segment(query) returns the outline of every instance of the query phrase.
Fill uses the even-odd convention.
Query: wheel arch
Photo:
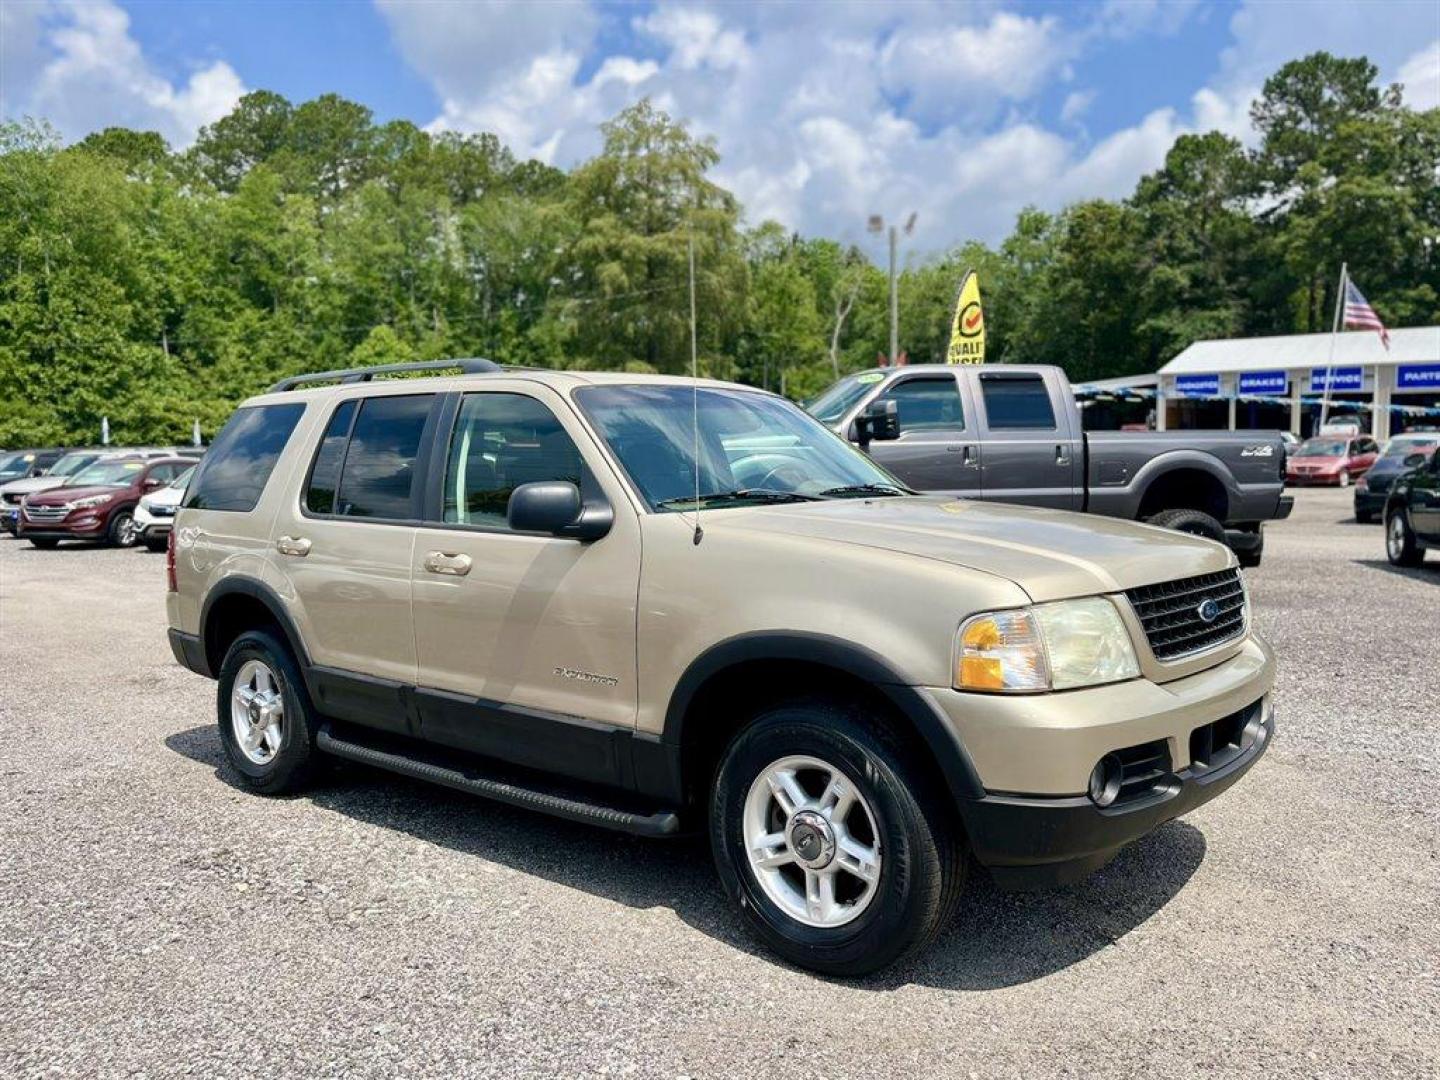
[[[1135,516],[1142,520],[1162,511],[1173,509],[1190,509],[1207,513],[1223,524],[1227,521],[1232,498],[1229,477],[1219,463],[1206,455],[1193,452],[1181,452],[1153,459],[1137,477],[1136,488],[1140,493]]]
[[[882,657],[856,644],[827,635],[777,631],[742,635],[717,643],[691,663],[677,683],[668,704],[662,740],[678,759],[683,798],[692,805],[703,797],[724,745],[747,717],[747,707],[809,691],[823,692],[850,700],[870,698],[904,734],[915,736],[934,764],[957,807],[983,796],[983,788],[967,752],[924,689],[907,684]]]
[[[278,631],[290,648],[305,678],[309,681],[311,664],[298,631],[275,590],[257,579],[238,575],[225,578],[210,591],[203,603],[199,623],[199,634],[206,663],[212,675],[219,670],[229,646],[240,634],[252,629],[269,629]]]

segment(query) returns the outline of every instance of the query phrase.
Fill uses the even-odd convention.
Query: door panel
[[[1412,527],[1424,542],[1432,545],[1440,544],[1440,451],[1437,451],[1428,466],[1419,471],[1412,482],[1409,503]]]
[[[1057,387],[1050,373],[1021,371],[1017,372],[980,372],[978,380],[983,441],[982,496],[986,499],[1065,509],[1080,509],[1083,504],[1083,479],[1081,435],[1070,430],[1069,410],[1057,407]]]
[[[960,383],[953,374],[905,377],[891,383],[877,400],[895,400],[902,432],[898,440],[870,443],[870,456],[907,485],[924,492],[974,496],[980,493],[981,447],[967,421],[968,410]]]
[[[495,754],[496,732],[476,725],[525,723],[525,710],[631,728],[635,715],[635,627],[640,551],[635,513],[609,475],[599,479],[605,463],[578,450],[587,443],[566,403],[555,393],[525,383],[524,393],[500,386],[461,396],[446,444],[442,493],[432,517],[441,519],[419,528],[411,566],[420,686],[482,700],[482,709],[425,708],[422,694],[422,732],[434,740]],[[616,514],[610,534],[592,543],[512,532],[505,522],[505,505],[516,484],[544,480],[578,481],[586,498],[606,497]],[[504,718],[493,709],[505,705]]]
[[[271,561],[294,598],[301,631],[315,664],[413,686],[416,676],[416,657],[411,611],[411,569],[419,494],[423,484],[424,454],[438,401],[437,395],[373,394],[363,399],[342,401],[333,409],[311,458],[308,479],[298,501],[282,505],[273,528]],[[406,730],[403,715],[358,718],[397,730]]]

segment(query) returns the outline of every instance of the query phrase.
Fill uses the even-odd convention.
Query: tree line
[[[602,151],[568,171],[517,158],[493,135],[430,134],[403,120],[377,124],[367,108],[331,94],[297,105],[272,92],[255,91],[178,153],[156,133],[110,128],[66,147],[41,120],[0,125],[0,445],[93,442],[106,415],[117,441],[183,441],[196,417],[209,438],[238,401],[287,373],[364,364],[477,355],[516,365],[683,373],[690,369],[688,259],[694,244],[701,372],[810,396],[840,374],[874,364],[888,342],[888,279],[855,246],[793,234],[772,221],[745,226],[737,199],[711,179],[719,149],[644,100],[602,125]],[[1392,327],[1440,322],[1440,176],[1440,110],[1412,111],[1369,61],[1318,53],[1282,66],[1253,105],[1254,148],[1217,132],[1182,136],[1128,199],[1081,201],[1054,214],[1027,208],[998,247],[969,241],[900,274],[900,343],[913,363],[942,359],[955,288],[966,268],[982,275],[991,361],[1058,363],[1077,381],[1153,370],[1195,339],[1328,330],[1340,260]]]

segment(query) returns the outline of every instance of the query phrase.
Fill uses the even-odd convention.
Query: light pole
[[[892,224],[888,228],[890,326],[889,361],[892,366],[898,362],[898,298],[897,255],[898,236],[896,225]],[[886,230],[883,215],[873,214],[868,219],[867,228],[870,233],[877,234]],[[909,236],[913,231],[918,212],[911,212],[903,227],[904,235]]]

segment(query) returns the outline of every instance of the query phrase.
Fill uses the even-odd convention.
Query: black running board
[[[599,804],[571,796],[555,794],[480,775],[471,770],[463,771],[404,754],[375,748],[337,737],[327,726],[317,733],[316,744],[319,750],[335,756],[512,805],[639,836],[660,837],[676,835],[680,827],[678,815],[668,811],[640,814]]]

